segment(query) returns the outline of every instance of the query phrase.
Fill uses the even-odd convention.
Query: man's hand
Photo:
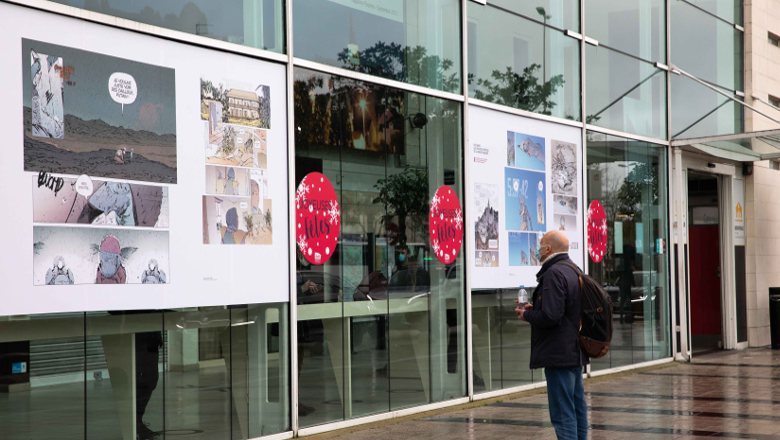
[[[301,287],[302,292],[304,293],[308,291],[313,294],[319,291],[319,285],[309,280],[307,280]]]
[[[520,305],[517,306],[515,310],[517,314],[518,319],[522,321],[526,321],[523,316],[525,311],[529,311],[533,310],[533,306],[529,303],[525,303],[523,307],[521,309]],[[516,300],[515,301],[516,303],[520,303]]]

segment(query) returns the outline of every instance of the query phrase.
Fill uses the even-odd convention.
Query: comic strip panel
[[[149,229],[112,229],[79,227],[33,226],[33,243],[34,285],[105,284],[155,284],[168,283],[169,263],[169,233],[165,231],[157,231]]]
[[[480,183],[475,183],[474,188],[475,212],[478,216],[475,225],[475,249],[480,250],[499,250],[499,214],[497,210],[499,194],[499,186],[495,185]]]
[[[529,266],[530,262],[528,233],[514,232],[509,232],[509,250],[509,266]]]
[[[475,263],[476,267],[481,267],[485,268],[494,267],[499,267],[499,251],[475,251]]]
[[[572,215],[568,215],[554,214],[554,229],[561,231],[576,232],[576,216]]]
[[[576,197],[572,197],[560,195],[553,195],[553,199],[554,213],[569,215],[576,215],[578,208],[578,200]]]
[[[235,196],[249,196],[251,187],[250,180],[250,169],[224,166],[214,166],[206,165],[206,194],[213,194]]]
[[[271,129],[270,95],[270,87],[262,84],[251,84],[222,79],[201,78],[201,119],[213,122],[217,121],[241,126]]]
[[[206,156],[206,163],[210,164],[230,166],[251,167],[255,167],[255,140],[252,128],[228,124],[220,122],[213,123],[209,120],[205,127],[207,131]]]
[[[545,231],[545,208],[545,173],[529,171],[509,167],[505,167],[505,212],[506,230],[521,231]]]
[[[203,196],[204,233],[204,244],[229,244],[242,245],[246,244],[265,245],[272,244],[272,213],[271,200],[263,200],[261,205],[256,208],[252,206],[251,199],[241,198],[209,196]]]
[[[551,179],[552,191],[553,194],[561,194],[571,196],[577,196],[577,149],[575,144],[551,139],[552,149]]]
[[[516,149],[515,154],[515,167],[540,171],[545,171],[545,138],[518,133],[514,133],[514,137]]]
[[[24,146],[24,171],[41,171],[148,182],[176,184],[177,177],[175,70],[49,43],[22,39]]]
[[[33,180],[33,222],[38,223],[72,223],[110,226],[169,228],[169,207],[167,187],[110,181],[92,180],[85,176],[79,178],[55,177],[46,173],[39,173]]]

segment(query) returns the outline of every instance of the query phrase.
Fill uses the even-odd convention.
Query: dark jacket
[[[581,292],[578,276],[574,269],[558,262],[573,263],[567,254],[561,254],[548,259],[537,274],[538,285],[533,295],[533,310],[524,312],[524,317],[532,326],[530,368],[569,368],[586,365],[589,361],[586,355],[581,352],[577,335],[580,317],[581,303]]]

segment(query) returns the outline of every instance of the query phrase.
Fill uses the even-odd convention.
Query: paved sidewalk
[[[670,367],[611,378],[602,377],[586,382],[586,397],[589,409],[590,439],[690,439],[702,437],[769,439],[780,439],[780,350],[751,349],[742,351],[718,352],[696,357],[693,364],[677,363]],[[366,427],[337,437],[342,440],[406,440],[422,438],[427,440],[494,439],[509,438],[555,439],[555,433],[549,422],[547,395],[542,394],[494,403],[484,406],[428,415],[378,427]]]

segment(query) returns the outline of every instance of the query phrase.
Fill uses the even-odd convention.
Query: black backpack
[[[581,302],[580,323],[579,327],[571,323],[575,328],[579,328],[578,337],[581,349],[591,358],[600,358],[607,354],[610,347],[613,331],[613,308],[611,299],[604,289],[594,279],[580,271],[575,265],[564,262],[559,263],[573,268],[578,276],[581,289]]]

